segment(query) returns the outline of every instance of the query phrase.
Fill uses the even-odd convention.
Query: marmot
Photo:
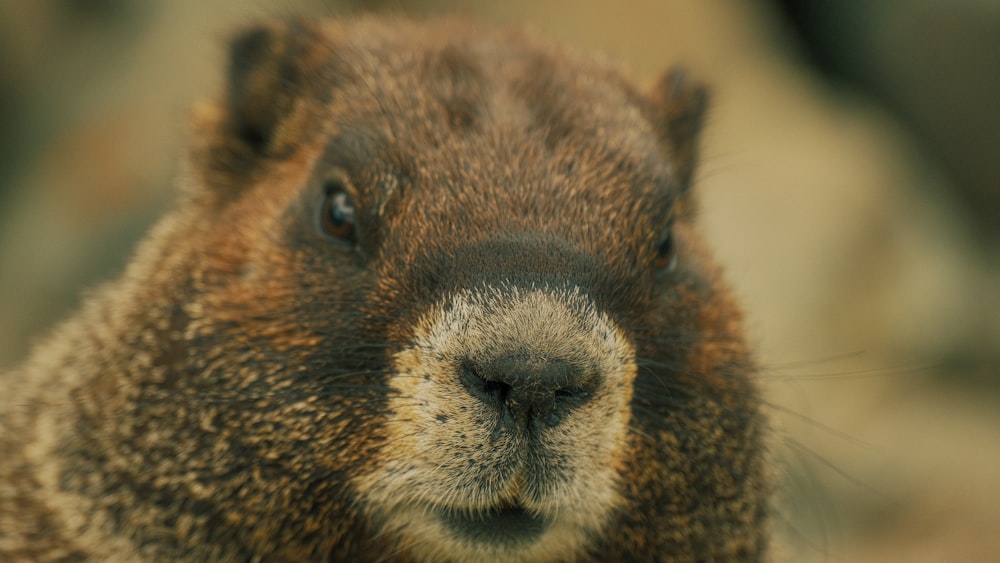
[[[181,201],[152,231],[121,278],[100,289],[19,368],[3,377],[0,449],[0,559],[7,561],[211,560],[216,561],[544,561],[761,560],[767,553],[768,490],[763,420],[738,308],[693,229],[692,177],[706,104],[705,88],[675,70],[643,95],[613,66],[518,31],[481,29],[458,20],[419,23],[370,17],[344,22],[272,21],[241,32],[232,42],[225,95],[194,115],[195,139],[181,176]]]

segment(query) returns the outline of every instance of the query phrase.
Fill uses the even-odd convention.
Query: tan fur
[[[540,289],[524,293],[512,287],[483,293],[453,295],[448,307],[436,307],[417,323],[413,345],[395,355],[393,385],[398,392],[389,403],[390,414],[386,423],[392,448],[384,453],[375,471],[354,479],[373,512],[392,515],[388,524],[413,541],[414,550],[432,561],[450,557],[470,561],[494,558],[529,561],[576,556],[592,534],[599,533],[623,502],[618,494],[619,454],[624,449],[632,382],[635,375],[634,350],[611,320],[591,309],[588,301],[577,293],[557,296]],[[603,389],[567,421],[541,435],[552,454],[575,461],[569,467],[549,469],[561,486],[540,496],[523,490],[523,463],[508,476],[490,473],[491,458],[515,455],[520,446],[515,436],[491,444],[488,429],[474,421],[488,416],[482,404],[466,410],[468,392],[459,385],[455,357],[502,349],[514,349],[526,341],[560,356],[598,364],[606,377]],[[554,522],[528,553],[484,548],[451,538],[438,522],[424,515],[431,510],[475,510],[514,500]],[[468,459],[478,462],[472,468],[465,464]],[[453,486],[462,486],[460,495]]]
[[[619,560],[760,560],[766,555],[768,488],[753,364],[742,336],[741,315],[693,228],[691,186],[707,95],[677,70],[666,75],[646,98],[611,66],[520,32],[483,30],[458,19],[426,24],[365,17],[354,21],[266,23],[234,39],[226,96],[196,113],[197,138],[182,173],[182,200],[141,245],[122,278],[98,290],[15,371],[0,378],[0,561],[257,560],[532,561]],[[324,234],[322,217],[332,189],[352,203],[354,234]]]

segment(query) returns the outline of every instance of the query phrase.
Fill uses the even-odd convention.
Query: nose
[[[587,401],[596,386],[595,378],[586,376],[588,371],[563,359],[527,354],[510,354],[478,360],[462,360],[459,379],[471,395],[497,411],[505,424],[525,426],[531,423],[547,427],[556,426],[572,411]]]

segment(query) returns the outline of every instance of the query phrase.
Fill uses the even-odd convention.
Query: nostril
[[[571,389],[565,388],[567,389],[558,389],[554,392],[557,399],[564,398],[568,398],[574,396],[580,391]]]
[[[509,384],[484,376],[474,363],[468,360],[461,362],[459,378],[471,395],[488,404],[499,406],[503,405],[508,399],[512,389]]]
[[[574,387],[559,388],[554,392],[555,406],[558,409],[572,408],[586,402],[589,396],[588,390],[584,388]]]
[[[503,403],[508,400],[512,387],[505,383],[498,381],[484,380],[483,381],[483,388],[485,392],[499,402]]]

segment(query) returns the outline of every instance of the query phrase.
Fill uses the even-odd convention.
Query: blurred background
[[[225,42],[235,29],[268,15],[343,15],[371,10],[415,15],[463,13],[485,22],[520,24],[587,50],[609,53],[640,83],[647,84],[678,62],[713,85],[713,104],[698,187],[703,201],[702,226],[747,308],[749,337],[759,351],[781,493],[774,524],[786,544],[782,558],[797,561],[990,561],[1000,556],[1000,200],[1000,0],[707,1],[627,0],[464,2],[445,0],[346,1],[292,0],[273,1],[0,0],[0,367],[10,367],[25,356],[33,340],[78,304],[83,289],[118,273],[138,237],[170,205],[174,172],[188,134],[186,123],[190,106],[219,92]]]

